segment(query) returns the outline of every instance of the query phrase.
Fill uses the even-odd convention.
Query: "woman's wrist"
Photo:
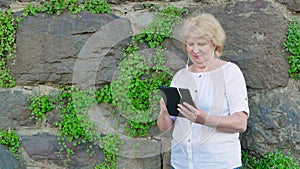
[[[169,116],[168,112],[161,111],[159,114],[159,116]]]
[[[208,114],[204,112],[198,111],[197,112],[196,123],[198,123],[204,125],[205,125],[208,118]]]

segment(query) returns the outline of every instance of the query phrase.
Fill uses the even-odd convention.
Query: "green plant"
[[[299,80],[300,78],[300,35],[300,24],[296,17],[293,17],[291,21],[290,21],[288,25],[287,36],[286,43],[285,41],[284,46],[289,53],[291,54],[288,58],[290,66],[290,69],[288,70],[290,77],[296,79],[294,80]]]
[[[13,15],[11,10],[7,10],[9,11],[0,11],[0,37],[1,41],[0,45],[0,87],[5,88],[12,87],[16,85],[16,83],[14,79],[10,73],[10,69],[7,66],[7,61],[12,59],[15,54],[16,51],[15,38],[17,26],[17,22]]]
[[[84,10],[89,11],[90,11],[95,14],[109,13],[111,12],[109,3],[106,2],[108,1],[102,0],[87,0],[84,4]]]
[[[254,155],[251,155],[250,153],[246,151],[242,151],[243,168],[248,169],[299,169],[299,167],[297,161],[290,157],[290,154],[284,154],[281,152],[277,150],[268,153],[259,158]]]
[[[101,98],[107,98],[112,105],[115,106],[119,113],[125,118],[128,125],[125,129],[130,136],[138,137],[148,136],[148,131],[150,127],[156,125],[156,118],[157,106],[150,104],[158,103],[160,98],[158,87],[170,84],[172,73],[165,65],[166,54],[162,46],[163,41],[167,38],[171,38],[171,34],[175,26],[180,23],[181,18],[186,11],[183,9],[173,6],[160,8],[147,5],[150,9],[156,11],[157,20],[150,24],[148,28],[144,29],[141,34],[132,37],[131,41],[128,47],[124,50],[126,58],[119,64],[120,72],[116,80],[111,83],[110,87],[102,88],[98,95],[100,97],[99,101],[104,100]],[[153,55],[149,53],[147,57],[138,52],[138,44],[145,42],[155,51]]]
[[[93,12],[91,13],[97,14],[110,13],[110,5],[104,0],[89,0],[81,2],[78,2],[78,0],[51,0],[49,1],[45,1],[41,7],[41,11],[43,12],[47,12],[49,14],[55,14],[59,15],[65,11],[67,11],[72,14],[76,14],[81,11],[83,10]]]
[[[162,8],[157,8],[157,10],[155,13],[157,17],[156,21],[151,23],[148,27],[147,29],[142,30],[141,34],[137,35],[136,40],[141,42],[143,41],[147,43],[151,48],[159,47],[166,38],[170,38],[172,33],[175,26],[181,22],[181,19],[184,13],[186,13],[186,10],[173,6],[166,6]]]
[[[31,101],[31,105],[30,103],[29,109],[32,110],[32,117],[35,121],[36,120],[40,121],[44,119],[46,113],[50,111],[55,107],[54,103],[54,99],[50,97],[47,95],[42,95],[40,96],[35,96]]]
[[[6,130],[0,129],[0,144],[7,146],[11,152],[12,152],[15,157],[20,158],[21,148],[20,150],[21,145],[19,139],[19,138],[15,130],[10,129]]]
[[[75,14],[79,12],[81,10],[79,4],[77,0],[49,0],[51,1],[46,1],[43,3],[42,10],[43,12],[47,12],[49,14],[55,14],[59,15],[65,11],[66,10],[70,12],[71,14]]]
[[[26,17],[30,15],[31,16],[37,16],[39,12],[40,13],[42,10],[41,11],[41,6],[40,4],[36,5],[30,4],[26,4],[28,5],[25,5],[24,9],[21,15],[22,17]]]
[[[105,151],[103,151],[105,155],[105,160],[101,163],[96,166],[95,169],[117,169],[117,163],[116,165],[117,157],[117,153],[119,152],[119,148],[118,147],[121,143],[121,141],[119,139],[117,134],[111,133],[110,133],[101,138],[101,142],[100,147]]]
[[[95,91],[95,95],[98,103],[102,102],[112,104],[113,106],[113,102],[111,92],[111,86],[109,85],[104,85],[102,88]]]
[[[160,86],[169,85],[172,75],[171,71],[164,65],[165,61],[165,55],[162,50],[158,49],[155,54],[151,55],[147,58],[137,52],[134,52],[130,54],[119,64],[120,72],[116,80],[111,83],[111,90],[112,98],[120,113],[123,117],[127,120],[128,126],[125,130],[132,136],[148,136],[148,130],[151,126],[156,124],[156,112],[158,112],[157,106],[152,106],[150,105],[159,102],[160,94],[158,88]]]
[[[58,135],[59,139],[59,143],[63,145],[66,148],[61,149],[61,151],[65,150],[68,157],[74,153],[73,148],[80,144],[87,144],[86,152],[93,154],[93,151],[91,151],[94,147],[102,148],[104,152],[106,157],[104,162],[96,166],[96,168],[116,168],[116,155],[118,151],[118,146],[120,141],[116,135],[111,133],[103,137],[96,132],[96,128],[94,124],[89,119],[88,115],[88,111],[89,107],[94,106],[98,103],[95,97],[98,92],[99,95],[103,95],[97,90],[93,89],[86,90],[82,90],[77,87],[71,87],[63,87],[57,100],[58,102],[58,109],[60,110],[61,120],[55,124],[60,128],[60,132]],[[109,99],[106,100],[109,101]]]
[[[59,144],[63,146],[60,150],[62,154],[66,154],[67,157],[70,157],[70,155],[74,155],[74,149],[77,145],[84,144],[87,152],[92,156],[94,152],[94,148],[102,148],[106,155],[105,162],[98,165],[107,168],[115,168],[116,162],[116,155],[118,151],[117,147],[120,142],[115,134],[108,134],[104,137],[97,133],[97,129],[94,123],[89,120],[88,111],[91,106],[95,106],[98,102],[97,103],[96,95],[103,96],[102,101],[106,100],[109,101],[110,99],[97,90],[93,89],[83,90],[73,86],[62,87],[60,92],[55,98],[51,98],[46,95],[36,96],[32,99],[29,107],[32,111],[35,119],[43,119],[45,114],[49,111],[56,106],[60,116],[60,119],[55,123],[60,131],[57,136],[58,137]]]
[[[88,116],[87,112],[89,107],[95,105],[96,103],[93,92],[89,91],[80,90],[79,88],[75,87],[66,87],[62,89],[60,96],[59,94],[57,101],[58,103],[58,108],[60,112],[61,120],[56,123],[57,126],[60,131],[59,135],[58,133],[60,143],[64,145],[67,149],[67,155],[71,155],[73,152],[71,148],[67,147],[67,143],[73,143],[73,146],[84,143],[92,143],[98,140],[97,134],[94,128],[94,124],[90,122]],[[89,147],[88,150],[89,151],[92,147]],[[97,144],[92,144],[95,145]]]

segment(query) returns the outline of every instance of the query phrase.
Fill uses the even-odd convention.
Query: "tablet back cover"
[[[177,89],[178,88],[172,87],[161,86],[159,89],[160,89],[163,98],[169,113],[172,116],[177,116],[179,115],[179,111],[177,109],[178,106],[177,106],[180,102],[181,99]]]

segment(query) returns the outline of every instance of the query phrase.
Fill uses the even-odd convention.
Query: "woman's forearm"
[[[161,131],[165,131],[171,129],[173,125],[174,122],[171,117],[167,114],[161,114],[158,116],[157,123],[158,126]]]
[[[232,115],[228,116],[207,116],[205,121],[203,124],[210,127],[215,128],[220,131],[230,133],[240,132],[244,132],[246,130],[247,126],[247,114],[243,112],[237,112]]]

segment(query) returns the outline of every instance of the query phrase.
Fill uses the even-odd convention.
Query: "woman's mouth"
[[[199,59],[203,57],[202,55],[198,54],[193,54],[193,56],[195,59]]]

